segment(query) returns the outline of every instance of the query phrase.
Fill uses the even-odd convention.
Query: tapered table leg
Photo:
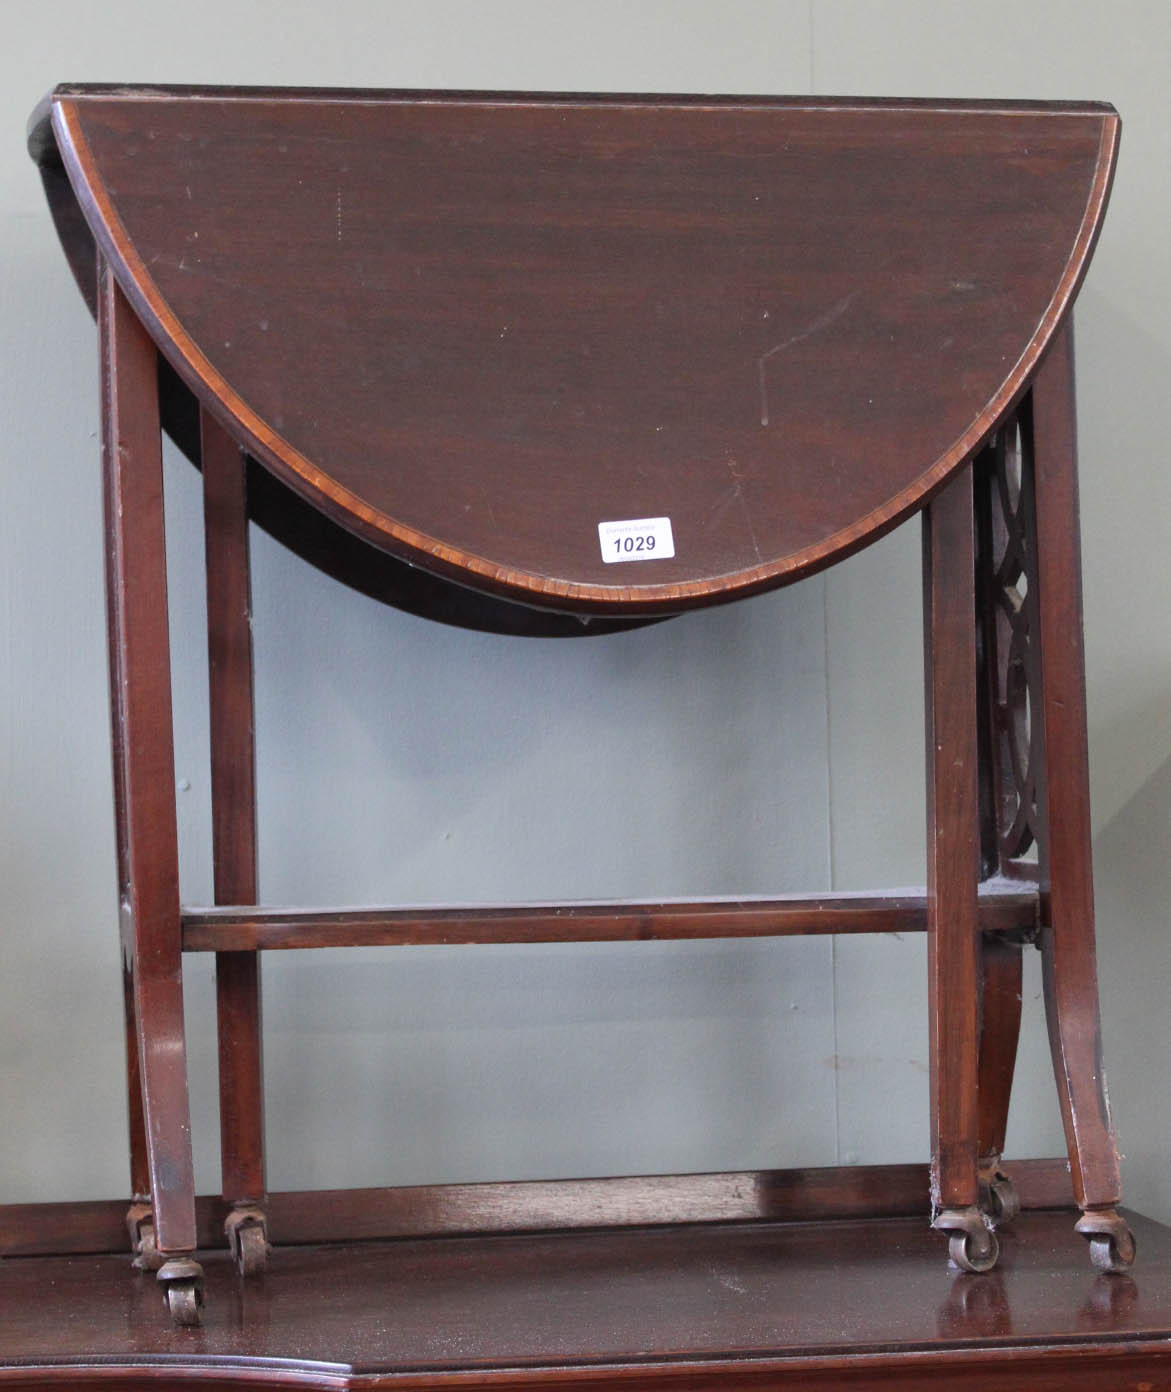
[[[933,1225],[948,1234],[951,1258],[962,1270],[988,1271],[999,1257],[996,1239],[978,1207],[978,1091],[980,1019],[980,972],[977,888],[980,872],[980,833],[978,779],[975,529],[972,467],[968,466],[932,500],[924,519],[924,607],[926,672],[928,949],[931,1085]]]
[[[979,1127],[978,1136],[980,1199],[981,1209],[996,1223],[1007,1223],[1019,1214],[1019,1199],[1012,1181],[1001,1168],[1021,1022],[1022,950],[1020,943],[987,937],[981,941],[981,1006],[979,1065]]]
[[[105,264],[99,270],[99,332],[102,362],[103,458],[112,700],[115,738],[119,886],[124,958],[130,985],[155,1241],[163,1260],[158,1273],[173,1316],[181,1323],[198,1323],[202,1294],[201,1271],[191,1258],[196,1242],[194,1196],[183,1016],[177,838],[160,433],[158,409],[156,349]]]

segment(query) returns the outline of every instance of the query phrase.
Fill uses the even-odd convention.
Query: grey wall
[[[1112,99],[1125,117],[1116,195],[1079,315],[1088,655],[1106,1043],[1132,1202],[1171,1218],[1162,1062],[1169,1040],[1159,981],[1171,962],[1163,909],[1171,895],[1171,628],[1166,624],[1168,488],[1158,434],[1171,328],[1163,231],[1171,218],[1161,87],[1171,53],[1171,22],[1160,0],[1097,6],[1034,2],[666,0],[398,4],[366,0],[200,5],[199,20],[136,0],[4,7],[0,66],[0,480],[0,1202],[122,1195],[127,1187],[101,578],[94,331],[60,254],[20,134],[33,102],[57,80],[1034,96]],[[268,901],[354,902],[851,888],[921,882],[923,821],[917,529],[905,529],[827,576],[780,593],[638,633],[580,642],[519,642],[447,631],[356,598],[257,536],[254,541],[263,897]],[[926,1155],[926,1037],[923,942],[888,939],[290,954],[265,961],[271,1182],[275,1188],[902,1160]],[[209,896],[207,740],[197,476],[182,459],[166,457],[184,897]],[[1033,975],[1010,1149],[1053,1154],[1062,1148]],[[188,997],[198,1184],[217,1185],[211,974],[192,961]]]

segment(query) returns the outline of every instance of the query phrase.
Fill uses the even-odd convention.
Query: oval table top
[[[33,117],[29,144],[41,162],[61,161],[95,242],[173,368],[260,463],[334,522],[409,564],[506,600],[582,614],[650,616],[732,598],[792,580],[851,552],[904,519],[969,458],[1019,396],[1077,291],[1100,225],[1114,165],[1119,119],[1107,105],[69,87],[58,88]]]

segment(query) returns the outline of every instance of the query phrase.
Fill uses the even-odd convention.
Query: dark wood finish
[[[1094,919],[1076,449],[1076,415],[1072,331],[1067,326],[1058,337],[1033,386],[1033,451],[1035,471],[1038,603],[1041,649],[1041,705],[1047,788],[1041,844],[1041,885],[1045,908],[1041,940],[1047,1021],[1077,1200],[1080,1207],[1103,1208],[1117,1203],[1121,1195],[1118,1151],[1106,1092],[1098,1006]]]
[[[574,616],[539,610],[450,584],[357,539],[300,498],[269,473],[256,465],[249,473],[248,504],[250,517],[267,533],[324,572],[364,594],[418,616],[475,630],[534,637],[594,636],[636,627],[657,620]],[[40,106],[30,123],[29,148],[39,167],[45,192],[62,246],[88,307],[96,314],[96,245],[66,173],[52,130],[49,100]],[[160,360],[160,411],[164,429],[193,464],[200,464],[200,405],[167,362]]]
[[[305,909],[265,907],[185,908],[182,914],[184,951],[245,951],[343,946],[660,940],[664,939],[925,931],[927,924],[927,897],[920,891],[871,895],[644,902],[612,901],[516,906],[435,906],[387,909]],[[1030,937],[1036,932],[1037,892],[1019,884],[986,886],[979,902],[979,925],[985,932]]]
[[[264,1269],[263,1122],[258,951],[351,944],[534,942],[928,930],[933,1218],[965,1271],[987,1271],[998,1253],[984,1214],[1010,1215],[1017,1200],[999,1167],[1019,1025],[1020,944],[1041,932],[1050,1028],[1083,1231],[1099,1269],[1127,1267],[1133,1244],[1116,1214],[1118,1160],[1101,1081],[1090,880],[1069,309],[1097,234],[1112,172],[1119,122],[1105,106],[60,88],[36,117],[30,141],[74,267],[99,254],[114,736],[129,1030],[136,1038],[143,1109],[131,1108],[132,1173],[138,1190],[148,1167],[161,1253],[187,1253],[228,1210],[240,1271]],[[924,510],[928,811],[928,890],[858,896],[369,909],[258,908],[247,520],[250,507],[334,573],[365,575],[416,612],[513,632],[561,632],[599,616],[614,626],[758,592],[842,558],[917,509]],[[330,1213],[330,1236],[656,1221],[713,1204],[713,1218],[901,1212],[911,1174],[889,1171],[789,1177],[700,1176],[545,1186],[475,1186],[279,1200],[297,1242]],[[160,383],[171,423],[190,454],[200,434],[207,523],[215,908],[179,910],[159,443]],[[197,1204],[192,1186],[182,1026],[181,951],[217,951],[225,1196]],[[599,546],[599,522],[669,516],[676,553],[611,566]],[[199,1266],[179,1261],[161,1272],[176,1320],[198,1322]],[[422,566],[421,582],[369,569],[375,546],[389,567]],[[520,604],[566,613],[518,621]]]
[[[658,617],[611,617],[568,614],[536,609],[452,584],[356,538],[291,491],[272,474],[253,462],[248,470],[248,508],[251,516],[266,533],[325,573],[364,594],[406,612],[457,627],[521,637],[590,637],[632,629],[661,621]],[[161,375],[171,392],[163,397],[163,421],[173,436],[184,439],[178,418],[179,402],[192,397],[167,364],[161,363]]]
[[[604,613],[667,612],[764,588],[828,563],[900,521],[962,464],[1019,393],[1075,292],[1097,231],[1113,165],[1118,119],[1106,106],[1047,108],[993,104],[432,97],[61,88],[50,106],[56,144],[95,238],[173,366],[265,465],[350,530],[438,574],[531,604]],[[606,566],[597,543],[599,521],[670,514],[676,534],[676,558]],[[298,248],[274,264],[273,245]]]
[[[118,598],[120,583],[118,556],[111,529],[118,507],[115,472],[110,455],[109,428],[110,365],[102,361],[103,448],[102,473],[105,545],[104,570],[107,616],[107,666],[110,695],[111,743],[119,906],[119,929],[122,947],[123,1006],[127,1065],[127,1104],[128,1136],[132,1197],[137,1201],[149,1197],[150,1182],[135,1000],[134,943],[128,907],[131,881],[129,809],[126,778],[125,717],[125,658],[121,637]],[[113,293],[113,284],[104,267],[94,265],[89,291],[95,315],[109,312],[109,305],[99,312],[98,293],[100,280],[104,299]]]
[[[945,1209],[964,1208],[977,1204],[980,986],[977,893],[980,875],[979,814],[977,771],[977,700],[974,502],[972,472],[967,468],[936,496],[924,515],[924,620],[926,647],[927,817],[927,895],[933,1200]]]
[[[929,1169],[921,1164],[719,1173],[283,1192],[268,1195],[271,1236],[279,1246],[401,1238],[732,1222],[786,1222],[922,1216]],[[15,1257],[119,1252],[125,1248],[125,1200],[0,1206],[0,1256]],[[1018,1160],[1012,1167],[1024,1209],[1068,1208],[1073,1201],[1068,1165],[1064,1159]],[[222,1248],[229,1207],[219,1196],[198,1196],[196,1203],[198,1247],[204,1249]]]
[[[102,266],[99,287],[99,332],[102,361],[103,440],[112,703],[118,735],[115,739],[117,818],[124,953],[131,984],[157,1242],[163,1251],[189,1251],[196,1245],[191,1205],[193,1187],[183,1014],[176,819],[161,455],[157,405],[155,347],[107,267]]]
[[[206,543],[213,866],[214,893],[217,903],[249,903],[258,901],[251,599],[244,455],[236,443],[211,416],[204,413],[201,431]],[[255,951],[217,953],[216,980],[218,1018],[222,1191],[228,1202],[257,1202],[265,1195],[264,1126],[260,967]]]
[[[241,1286],[223,1253],[207,1258],[209,1302],[203,1331],[173,1330],[157,1317],[158,1294],[149,1278],[127,1278],[117,1257],[86,1257],[9,1261],[0,1265],[0,1386],[10,1389],[95,1383],[111,1389],[194,1385],[220,1390],[258,1387],[455,1389],[559,1387],[726,1392],[730,1389],[1012,1389],[1164,1392],[1171,1384],[1171,1233],[1143,1219],[1136,1223],[1147,1259],[1134,1277],[1093,1277],[1068,1241],[1065,1213],[1023,1216],[994,1276],[957,1278],[941,1264],[933,1236],[921,1220],[791,1226],[745,1225],[276,1249],[269,1279]]]
[[[150,1179],[141,1073],[139,1062],[137,1022],[134,1001],[134,978],[130,954],[124,950],[123,979],[123,998],[127,1069],[127,1099],[128,1145],[132,1196],[135,1201],[148,1200],[150,1191]],[[121,761],[115,751],[115,767]],[[116,795],[116,802],[122,801]]]
[[[371,545],[364,544],[292,492],[273,475],[255,464],[249,472],[248,515],[267,533],[319,569],[364,594],[415,615],[474,630],[533,637],[599,636],[659,621],[654,618],[613,618],[562,614],[512,602],[450,584]],[[64,251],[87,304],[96,315],[96,244],[63,166],[53,133],[47,100],[30,121],[29,149],[40,169],[44,189]],[[160,360],[160,412],[164,429],[193,464],[200,465],[200,406],[168,362]]]
[[[979,1107],[978,1147],[980,1157],[999,1157],[1003,1154],[1022,1013],[1022,950],[1021,945],[985,935],[981,943],[981,1005],[978,1097]]]

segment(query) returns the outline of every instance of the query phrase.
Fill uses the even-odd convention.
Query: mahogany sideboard
[[[237,1392],[258,1387],[485,1392],[551,1387],[613,1392],[850,1389],[1076,1392],[1166,1392],[1171,1386],[1171,1230],[1134,1218],[1143,1254],[1132,1274],[1096,1274],[1069,1238],[1069,1211],[1031,1207],[1055,1196],[1036,1161],[1014,1165],[1025,1209],[1003,1238],[1001,1262],[987,1275],[949,1273],[923,1216],[829,1222],[813,1177],[740,1176],[718,1181],[657,1183],[659,1215],[723,1211],[725,1222],[663,1226],[303,1245],[313,1214],[326,1218],[326,1195],[272,1195],[270,1219],[276,1239],[267,1276],[240,1282],[225,1249],[204,1254],[208,1301],[201,1328],[179,1328],[163,1318],[150,1272],[126,1273],[124,1255],[113,1254],[122,1220],[114,1205],[37,1206],[36,1227],[45,1254],[51,1219],[72,1229],[72,1252],[0,1261],[0,1386],[7,1392],[94,1385],[113,1391],[190,1387]],[[576,1207],[580,1215],[649,1214],[655,1184],[591,1181],[574,1186],[521,1187],[508,1201],[512,1211]],[[859,1174],[887,1210],[922,1208],[926,1166]],[[397,1204],[400,1217],[442,1213],[467,1223],[476,1201],[467,1189],[460,1197],[416,1190]],[[200,1200],[200,1234],[213,1242],[217,1202]],[[330,1220],[370,1196],[327,1196]],[[822,1214],[819,1222],[786,1222],[798,1189],[804,1210]],[[744,1222],[727,1222],[737,1187]],[[0,1209],[0,1233],[20,1227]]]
[[[930,998],[932,1161],[921,1202],[959,1271],[990,1272],[1020,1201],[1001,1158],[1019,1026],[1022,947],[1037,944],[1078,1219],[1095,1267],[1117,1279],[1134,1259],[1100,1057],[1087,789],[1071,309],[1103,220],[1120,126],[1108,105],[62,86],[33,113],[29,136],[65,252],[99,323],[110,663],[134,1198],[127,1221],[138,1265],[156,1271],[175,1322],[197,1325],[205,1296],[192,1168],[182,1001],[183,954],[216,952],[225,1231],[245,1282],[269,1262],[260,1040],[260,952],[292,947],[927,931]],[[927,711],[927,887],[916,894],[359,910],[262,905],[257,881],[248,519],[358,589],[435,620],[517,635],[589,636],[752,595],[835,564],[917,512],[922,515]],[[202,468],[207,548],[215,905],[182,906],[179,898],[160,427]]]

